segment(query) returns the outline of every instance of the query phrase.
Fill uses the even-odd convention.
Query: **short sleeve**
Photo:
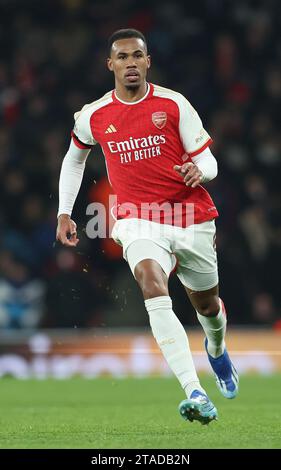
[[[179,120],[179,133],[185,150],[187,154],[191,157],[195,156],[201,152],[206,148],[212,143],[212,139],[208,133],[204,128],[201,120],[198,114],[186,98],[180,95],[179,106],[180,115]]]
[[[93,137],[90,123],[91,115],[91,110],[83,110],[83,107],[82,110],[74,114],[75,121],[74,126],[72,133],[72,137],[74,138],[76,144],[84,145],[84,148],[90,148],[97,143]]]

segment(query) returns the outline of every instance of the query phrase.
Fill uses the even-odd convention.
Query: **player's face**
[[[121,39],[114,42],[112,46],[111,55],[107,60],[108,69],[114,72],[116,83],[117,83],[127,88],[137,88],[146,80],[147,71],[150,66],[150,58],[147,54],[145,43],[140,38],[129,38],[127,39]]]

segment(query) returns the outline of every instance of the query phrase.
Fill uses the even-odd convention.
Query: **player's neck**
[[[116,86],[115,93],[118,99],[123,100],[121,101],[134,102],[140,100],[144,97],[147,91],[147,86],[148,88],[147,82],[145,81],[137,88],[127,88],[123,86],[116,83]]]

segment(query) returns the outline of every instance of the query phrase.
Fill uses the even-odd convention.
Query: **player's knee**
[[[159,280],[155,279],[153,280],[149,280],[148,282],[144,282],[141,286],[141,287],[143,294],[145,300],[148,299],[161,296],[165,296],[169,295],[168,293],[168,289],[163,280],[159,279]]]
[[[215,296],[203,302],[198,304],[196,309],[198,313],[204,316],[208,316],[212,317],[217,315],[220,309],[219,297]]]

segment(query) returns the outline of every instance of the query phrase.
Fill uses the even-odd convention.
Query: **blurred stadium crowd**
[[[229,311],[229,322],[233,324],[253,324],[280,327],[281,205],[280,173],[281,165],[280,113],[281,107],[281,78],[280,1],[212,0],[189,2],[111,0],[101,1],[66,0],[30,1],[0,0],[2,24],[0,30],[0,168],[1,181],[0,248],[0,328],[111,326],[147,326],[147,318],[140,293],[118,247],[110,240],[90,240],[84,231],[87,223],[86,207],[93,200],[105,201],[110,191],[107,181],[103,156],[99,148],[95,148],[89,157],[83,183],[73,215],[79,227],[80,243],[76,250],[68,250],[54,243],[58,200],[58,181],[61,163],[69,144],[74,112],[114,87],[113,77],[105,67],[107,38],[115,30],[124,27],[134,27],[146,34],[153,64],[149,77],[150,81],[182,92],[198,111],[214,141],[212,150],[219,162],[219,176],[207,186],[219,210],[217,243],[220,271],[221,294]],[[196,318],[178,281],[174,278],[170,281],[175,310],[185,324],[196,325]]]

